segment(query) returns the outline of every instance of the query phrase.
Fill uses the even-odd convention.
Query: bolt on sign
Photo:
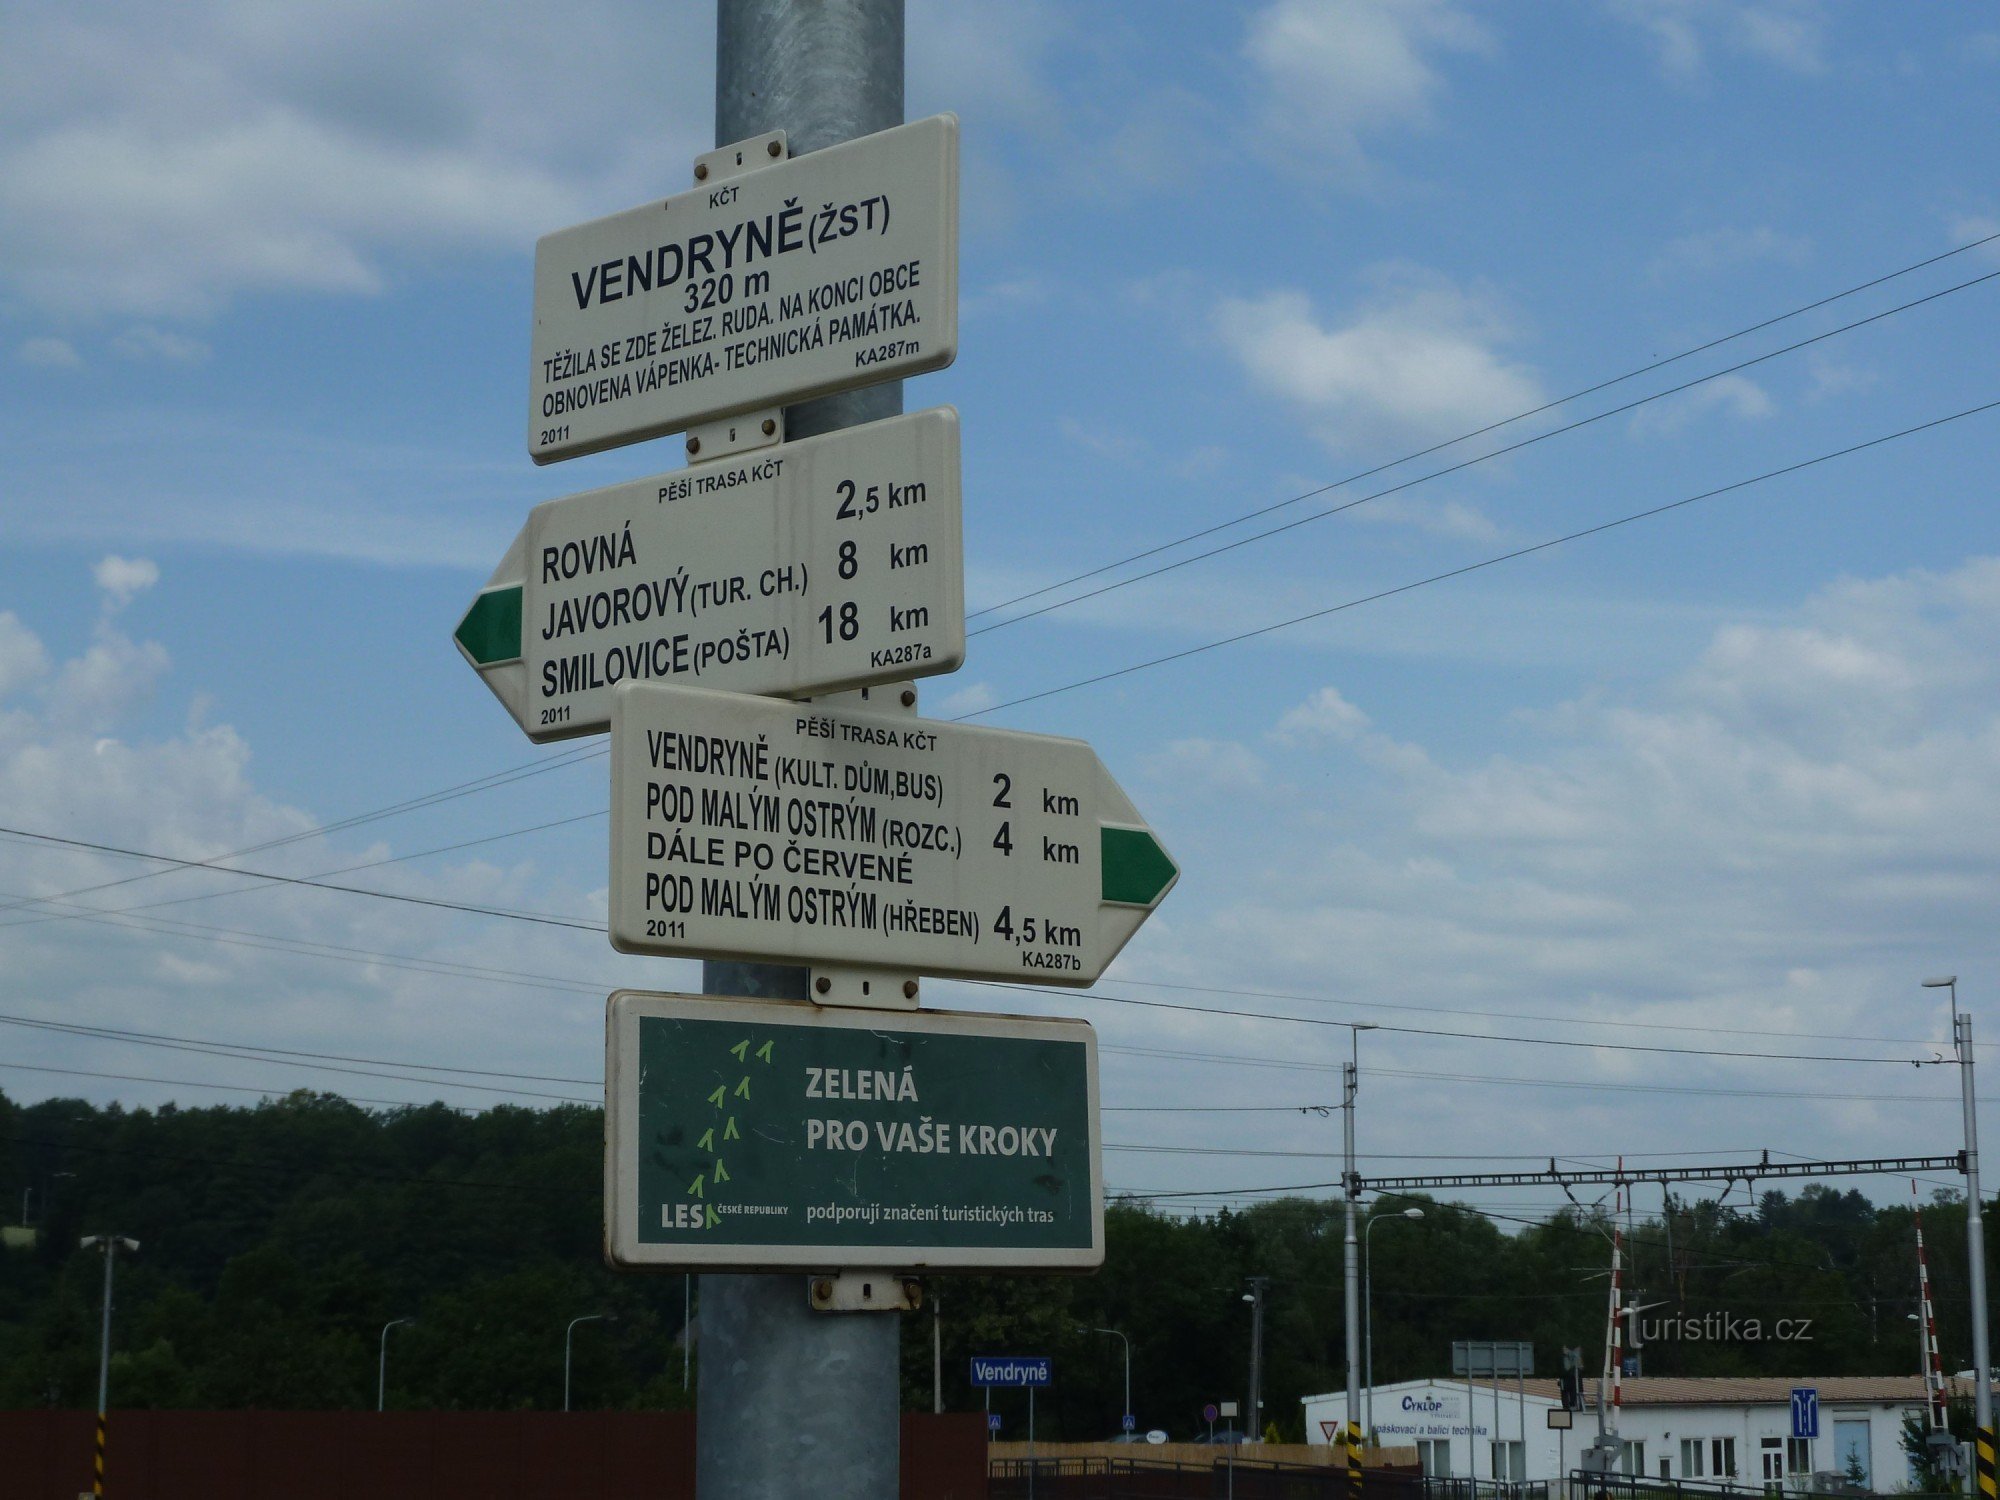
[[[539,464],[683,430],[691,425],[944,367],[957,348],[958,126],[955,115],[940,115],[856,139],[547,236],[536,248],[528,449]]]
[[[1086,1022],[929,1010],[895,1015],[797,1002],[622,992],[611,995],[607,1015],[606,1247],[612,1265],[629,1268],[843,1268],[1092,1271],[1104,1260],[1096,1033]]]
[[[1088,744],[1078,740],[654,684],[623,684],[613,691],[610,938],[620,951],[900,969],[913,973],[1087,985],[1098,977],[1178,878],[1178,869]]]
[[[876,422],[667,474],[578,494],[536,507],[454,633],[460,650],[532,741],[549,741],[608,729],[612,688],[621,681],[683,679],[728,692],[786,695],[830,691],[955,670],[965,650],[959,432],[956,411],[945,407]]]

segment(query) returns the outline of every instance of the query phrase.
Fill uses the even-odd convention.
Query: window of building
[[[1490,1456],[1493,1478],[1505,1482],[1517,1482],[1525,1479],[1525,1456],[1523,1443],[1516,1441],[1495,1441],[1490,1446]]]
[[[1446,1439],[1419,1439],[1416,1444],[1422,1473],[1430,1477],[1447,1477],[1451,1475],[1451,1442]]]
[[[1738,1473],[1734,1437],[1718,1437],[1710,1440],[1710,1476],[1718,1480],[1733,1479]]]
[[[1812,1440],[1808,1438],[1788,1438],[1786,1445],[1786,1457],[1785,1464],[1787,1473],[1795,1475],[1809,1474],[1813,1470]]]
[[[1679,1441],[1681,1477],[1687,1479],[1698,1479],[1704,1477],[1704,1440],[1699,1438],[1684,1438]]]
[[[1619,1471],[1628,1476],[1645,1477],[1645,1460],[1643,1439],[1638,1441],[1621,1441]]]

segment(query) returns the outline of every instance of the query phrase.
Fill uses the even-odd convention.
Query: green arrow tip
[[[1101,827],[1101,896],[1105,902],[1152,907],[1178,879],[1179,869],[1150,830],[1108,826]]]
[[[482,590],[468,610],[454,633],[454,638],[479,667],[522,659],[523,589],[519,584]]]

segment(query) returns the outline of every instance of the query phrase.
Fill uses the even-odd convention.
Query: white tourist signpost
[[[957,347],[958,124],[954,115],[939,115],[698,186],[694,190],[546,236],[536,250],[528,441],[530,457],[544,463],[686,429],[697,424],[944,367]],[[766,141],[782,156],[782,136]]]
[[[799,695],[955,670],[965,650],[959,442],[956,411],[936,408],[553,501],[536,507],[456,630],[458,648],[532,741],[549,741],[608,729],[612,687],[620,681],[678,679],[739,693]]]
[[[679,686],[627,684],[613,694],[610,939],[621,951],[719,957],[1080,986],[1093,983],[1178,878],[1178,869],[1088,744],[1077,740],[926,720],[853,704],[789,703]]]

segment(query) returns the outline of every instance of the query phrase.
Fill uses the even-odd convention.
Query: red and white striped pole
[[[1923,1238],[1921,1210],[1916,1181],[1911,1179],[1920,1291],[1920,1322],[1924,1355],[1923,1374],[1930,1424],[1933,1430],[1944,1430],[1946,1426],[1946,1398],[1928,1272],[1927,1256]]]

